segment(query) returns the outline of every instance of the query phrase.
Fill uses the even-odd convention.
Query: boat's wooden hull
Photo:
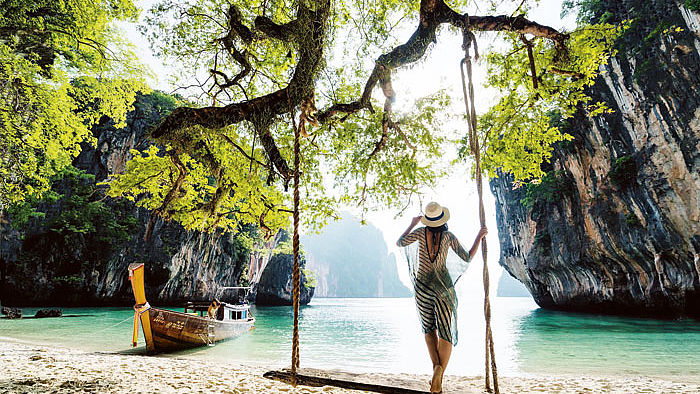
[[[144,285],[144,267],[143,262],[129,265],[129,275],[136,303],[134,328],[132,344],[136,346],[139,325],[142,328],[148,353],[169,351],[186,348],[207,345],[234,337],[244,333],[253,327],[255,320],[249,313],[247,319],[231,320],[217,320],[190,314],[151,307],[146,300]]]
[[[220,321],[174,311],[151,307],[149,312],[151,333],[153,340],[153,351],[159,352],[206,345],[212,342],[216,342],[232,338],[244,333],[252,328],[255,319],[251,317],[247,320],[233,321]],[[209,337],[210,329],[213,336]]]

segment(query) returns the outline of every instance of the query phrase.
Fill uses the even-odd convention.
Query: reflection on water
[[[493,327],[499,371],[502,375],[529,373],[556,373],[629,374],[655,376],[681,376],[690,380],[700,380],[700,322],[691,320],[669,321],[566,313],[540,310],[530,298],[499,298],[493,300]],[[334,368],[355,371],[380,371],[430,374],[431,366],[412,299],[314,299],[311,305],[302,308],[300,318],[301,362],[303,367]],[[97,351],[138,353],[143,351],[143,337],[139,334],[139,348],[130,351],[133,310],[129,308],[65,308],[64,313],[85,316],[62,319],[0,320],[0,337],[8,337],[31,342]],[[179,352],[160,357],[179,357],[269,365],[273,367],[284,367],[290,365],[292,322],[291,307],[253,307],[252,312],[257,318],[255,329],[237,338],[217,345]],[[459,343],[453,352],[447,373],[457,375],[483,375],[484,334],[481,297],[461,295],[459,310]],[[27,307],[24,314],[31,315],[36,311]]]

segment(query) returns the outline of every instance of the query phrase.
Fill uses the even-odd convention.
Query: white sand
[[[76,350],[33,345],[11,341],[0,342],[0,393],[77,392],[121,393],[154,392],[295,393],[354,393],[359,392],[330,387],[311,388],[301,386],[294,388],[289,385],[261,377],[267,369],[257,366],[246,366],[238,364],[177,358],[152,357],[132,355],[89,353]],[[524,393],[529,392],[552,393],[673,393],[700,392],[700,384],[676,382],[641,377],[537,376],[521,377],[502,377],[500,386],[503,393]],[[483,393],[483,377],[456,377],[446,376],[443,386],[445,393]],[[391,382],[424,390],[428,390],[428,375],[361,375],[364,382]]]

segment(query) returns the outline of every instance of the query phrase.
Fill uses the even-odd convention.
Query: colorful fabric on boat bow
[[[137,345],[138,332],[140,320],[142,314],[147,311],[151,308],[148,302],[143,303],[145,304],[140,304],[134,305],[134,310],[135,310],[133,330],[132,343],[132,347],[136,347]]]

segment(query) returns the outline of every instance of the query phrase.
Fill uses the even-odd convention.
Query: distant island
[[[399,280],[395,255],[389,252],[381,231],[371,224],[365,225],[348,213],[343,213],[341,220],[329,223],[320,234],[302,236],[302,242],[306,255],[307,267],[317,276],[315,295],[319,297],[409,297],[413,293]]]
[[[497,295],[499,297],[531,297],[531,295],[527,289],[523,284],[513,277],[504,269],[498,282]]]

